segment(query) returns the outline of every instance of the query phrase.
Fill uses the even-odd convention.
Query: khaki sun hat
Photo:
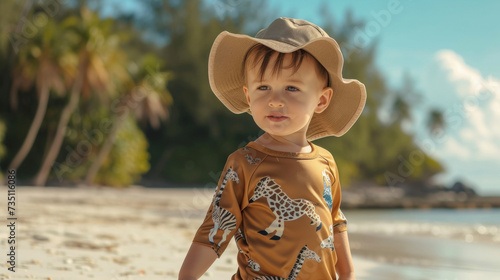
[[[249,49],[253,46],[260,43],[278,52],[289,53],[302,49],[312,55],[328,71],[330,84],[333,90],[333,97],[328,107],[321,113],[315,113],[307,130],[307,139],[311,141],[317,139],[328,136],[341,136],[347,132],[359,117],[364,107],[366,99],[366,90],[364,85],[356,80],[342,78],[343,59],[340,48],[335,40],[319,27],[305,20],[286,18],[277,19],[266,28],[258,32],[255,37],[230,33],[226,31],[220,33],[214,42],[209,57],[209,82],[212,90],[222,103],[231,111],[237,114],[246,112],[250,113],[249,105],[244,94],[243,87],[245,83],[242,71],[244,58]]]

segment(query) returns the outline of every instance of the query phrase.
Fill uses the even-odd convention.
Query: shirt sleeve
[[[241,217],[242,201],[245,181],[243,177],[243,172],[234,156],[230,156],[227,161],[216,188],[212,202],[207,212],[205,219],[195,235],[193,242],[203,245],[211,247],[219,257],[220,257],[227,247],[229,242],[241,224]]]
[[[341,188],[337,166],[335,162],[332,157],[332,161],[330,162],[330,166],[333,175],[331,188],[333,204],[332,207],[333,231],[335,232],[347,231],[347,220],[340,208],[341,200]]]

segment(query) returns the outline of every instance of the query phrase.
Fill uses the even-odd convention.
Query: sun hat
[[[209,57],[209,82],[212,90],[222,103],[232,112],[237,114],[246,112],[251,114],[243,89],[245,83],[242,71],[244,58],[249,49],[259,43],[281,53],[290,53],[300,49],[307,51],[328,71],[330,84],[333,90],[332,100],[327,108],[321,113],[315,113],[312,118],[306,134],[307,139],[311,141],[317,139],[328,136],[341,136],[349,130],[359,117],[364,107],[366,100],[366,90],[364,85],[356,80],[342,78],[343,57],[338,43],[319,27],[309,22],[304,20],[281,17],[272,22],[268,27],[258,32],[255,37],[224,31],[218,35],[213,44]]]

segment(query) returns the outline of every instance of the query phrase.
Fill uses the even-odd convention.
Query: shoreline
[[[494,196],[478,196],[460,200],[442,200],[430,198],[417,198],[405,197],[389,201],[384,201],[368,200],[360,202],[351,202],[343,200],[342,203],[342,209],[417,209],[481,209],[500,208],[500,197]]]
[[[423,196],[417,196],[413,197],[404,195],[399,191],[395,191],[389,188],[374,187],[375,191],[371,192],[361,189],[348,189],[342,190],[342,201],[341,208],[347,210],[353,210],[358,209],[362,210],[375,209],[381,210],[386,209],[481,209],[500,208],[500,196],[483,196],[479,195],[475,196],[460,196],[462,195],[445,196],[430,194]],[[101,186],[71,185],[73,186],[49,186],[45,187],[29,186],[16,186],[16,188],[38,188],[43,189],[47,188],[60,189],[107,190],[105,189],[122,190],[138,189],[151,190],[163,190],[177,192],[188,191],[194,193],[198,200],[202,196],[213,195],[213,186],[208,187],[198,186],[184,186],[168,185],[163,187],[157,186],[151,186],[133,185],[128,187],[120,188]],[[5,187],[0,184],[0,188]]]

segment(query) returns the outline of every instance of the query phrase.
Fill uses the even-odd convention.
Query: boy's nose
[[[269,106],[272,107],[283,107],[284,105],[283,101],[280,94],[275,92],[273,92],[270,94],[269,101]]]

